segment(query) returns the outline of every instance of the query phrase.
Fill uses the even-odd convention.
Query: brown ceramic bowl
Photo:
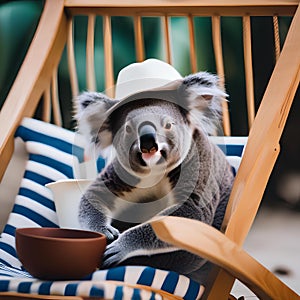
[[[47,280],[72,280],[81,279],[95,270],[100,265],[103,253],[106,246],[106,237],[102,234],[90,231],[56,228],[20,228],[16,230],[16,248],[18,256],[25,269],[32,275],[37,278]]]

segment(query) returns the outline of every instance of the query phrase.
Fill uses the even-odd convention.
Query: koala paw
[[[97,230],[98,231],[102,233],[107,237],[108,243],[113,241],[117,239],[119,235],[119,231],[117,229],[110,225],[106,225]]]
[[[127,253],[126,248],[124,248],[124,246],[120,241],[120,239],[118,239],[108,245],[104,253],[102,265],[102,268],[107,268],[116,266],[119,263],[126,257]]]

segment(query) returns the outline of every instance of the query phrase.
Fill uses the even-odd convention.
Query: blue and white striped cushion
[[[80,281],[44,281],[33,278],[27,273],[18,269],[12,268],[0,263],[0,292],[11,292],[36,294],[45,295],[50,295],[52,294],[66,296],[96,296],[111,299],[162,299],[161,294],[153,292],[161,290],[165,292],[170,293],[187,300],[198,299],[203,292],[203,287],[184,276],[175,273],[143,266],[136,266],[118,267],[107,270],[100,270],[93,273],[89,279]],[[126,282],[129,285],[135,285],[150,286],[154,291],[147,291],[122,285],[122,282]]]
[[[73,165],[82,162],[84,153],[83,146],[83,140],[75,135],[75,133],[59,127],[33,119],[25,118],[17,130],[15,136],[23,140],[28,154],[28,160],[26,164],[25,171],[12,211],[1,235],[0,242],[0,261],[10,266],[19,267],[21,266],[16,254],[15,247],[15,229],[21,227],[58,227],[58,223],[51,192],[45,186],[44,184],[61,179],[74,178]]]
[[[236,174],[237,171],[239,167],[241,160],[241,158],[244,152],[245,146],[247,143],[248,137],[243,137],[221,136],[213,136],[209,138],[211,139],[211,141],[219,146],[226,156],[228,161],[232,167],[234,173]]]
[[[45,282],[33,278],[27,273],[23,271],[15,249],[15,229],[21,227],[59,227],[51,192],[46,188],[45,184],[59,179],[74,178],[76,166],[84,161],[84,140],[73,132],[56,126],[33,119],[25,118],[16,133],[16,137],[20,138],[24,141],[29,157],[19,191],[12,211],[0,239],[0,292],[12,291],[30,293],[69,295],[97,295],[119,299],[125,293],[130,294],[135,299],[160,299],[159,295],[152,292],[142,292],[137,289],[115,285],[103,284],[105,280],[125,281],[131,284],[139,284],[151,286],[155,289],[162,290],[173,293],[185,299],[196,299],[200,292],[200,285],[185,277],[172,272],[164,271],[147,267],[120,267],[107,270],[96,271],[91,275],[90,280],[75,282]],[[215,141],[229,158],[238,158],[237,162],[233,167],[237,169],[246,139],[242,138],[234,141],[230,138],[222,138]],[[97,165],[103,168],[104,162],[100,160]]]

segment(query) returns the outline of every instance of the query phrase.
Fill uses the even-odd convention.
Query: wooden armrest
[[[256,295],[262,299],[299,299],[299,296],[282,282],[272,273],[263,266],[241,248],[239,247],[222,233],[211,226],[198,221],[185,218],[167,216],[151,220],[151,224],[158,238],[179,248],[184,249],[200,256],[210,261],[224,269],[242,282],[253,291]]]

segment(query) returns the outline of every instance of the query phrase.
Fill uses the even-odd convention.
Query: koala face
[[[227,96],[219,86],[217,77],[208,73],[200,72],[172,82],[160,89],[155,89],[134,94],[121,101],[116,99],[111,99],[100,93],[87,92],[80,95],[77,100],[77,113],[76,118],[78,122],[79,131],[85,135],[93,147],[100,151],[112,145],[114,150],[113,155],[123,167],[132,174],[140,176],[143,174],[168,172],[180,164],[185,158],[191,147],[194,131],[203,131],[207,134],[215,134],[216,126],[220,122],[221,102]]]
[[[140,102],[134,109],[127,110],[126,108],[113,117],[120,122],[113,122],[116,126],[113,137],[113,144],[116,151],[116,155],[119,161],[126,170],[132,173],[146,174],[150,172],[155,173],[167,172],[179,165],[186,156],[190,147],[191,141],[191,131],[186,118],[176,104],[161,100],[148,100]]]

